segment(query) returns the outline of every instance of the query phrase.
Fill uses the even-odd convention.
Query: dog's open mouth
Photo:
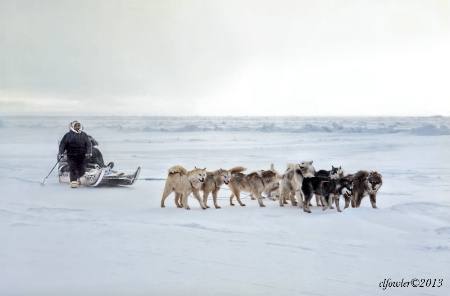
[[[228,185],[229,181],[223,181],[225,185]]]
[[[343,192],[344,196],[349,197],[352,195],[352,190],[349,189],[344,187]]]
[[[203,183],[205,179],[203,178],[199,179],[200,182]]]

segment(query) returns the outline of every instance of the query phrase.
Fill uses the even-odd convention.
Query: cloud
[[[52,106],[47,112],[68,112],[68,105],[79,112],[99,112],[103,114],[190,115],[265,115],[343,114],[347,112],[364,113],[366,109],[354,109],[361,100],[376,100],[383,106],[389,105],[396,111],[410,99],[427,99],[437,104],[449,96],[449,91],[442,81],[442,69],[449,64],[446,50],[450,41],[450,22],[447,17],[450,9],[446,2],[363,2],[261,1],[54,1],[20,1],[4,0],[0,13],[4,25],[0,33],[0,76],[0,102],[3,114],[25,112],[45,112],[45,106]],[[404,114],[434,113],[434,109],[406,107]],[[388,114],[385,107],[371,108],[376,114]],[[306,111],[296,109],[300,102]]]

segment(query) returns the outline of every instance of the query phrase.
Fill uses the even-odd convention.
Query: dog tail
[[[283,177],[283,175],[278,173],[275,168],[273,162],[270,167],[270,170],[274,173],[276,174],[278,179],[282,179]]]
[[[246,170],[247,169],[241,166],[237,166],[232,168],[228,171],[232,174],[231,175],[238,173],[239,173]]]
[[[183,167],[179,165],[175,165],[177,166],[174,166],[168,169],[168,173],[170,174],[174,174],[179,173],[182,175],[184,175],[188,173],[188,171]]]

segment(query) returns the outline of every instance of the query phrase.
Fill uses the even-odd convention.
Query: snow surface
[[[1,117],[0,126],[0,295],[396,295],[450,295],[450,198],[450,119],[446,117],[404,118],[184,117],[95,117],[75,118],[84,124],[86,132],[96,137],[106,162],[114,161],[117,169],[130,172],[142,166],[140,180],[131,187],[71,189],[68,184],[58,184],[56,170],[40,185],[56,162],[57,144],[74,118],[58,117]],[[378,194],[378,210],[372,209],[368,197],[364,198],[361,208],[323,211],[314,205],[310,215],[293,206],[280,207],[277,202],[265,199],[266,208],[259,207],[257,202],[244,197],[245,207],[229,206],[230,191],[223,185],[219,195],[220,209],[202,210],[195,198],[189,197],[190,211],[176,208],[171,194],[166,201],[166,208],[159,208],[167,168],[177,164],[189,169],[198,166],[213,170],[241,165],[250,171],[269,168],[272,162],[281,173],[288,163],[313,160],[316,169],[330,169],[332,165],[343,167],[346,173],[353,173],[361,169],[381,172],[384,183]],[[380,283],[387,279],[394,281],[409,281],[413,279],[444,279],[441,287],[380,288]]]

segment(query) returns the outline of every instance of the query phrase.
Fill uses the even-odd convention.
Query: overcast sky
[[[121,115],[268,115],[381,116],[396,115],[407,116],[450,115],[450,1],[394,1],[357,1],[216,0],[155,1],[77,0],[0,0],[0,115],[33,114],[83,115],[88,114]]]

